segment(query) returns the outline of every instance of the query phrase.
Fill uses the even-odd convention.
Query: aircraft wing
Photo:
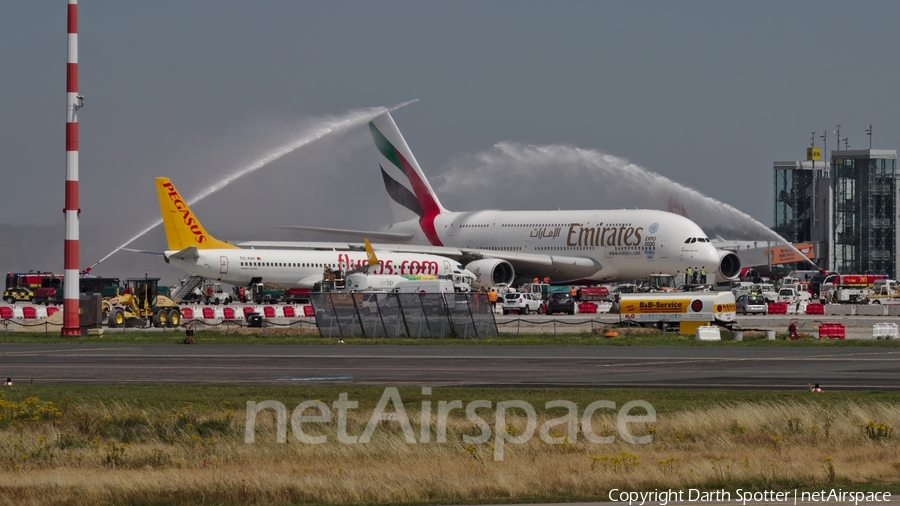
[[[409,233],[374,231],[365,231],[346,229],[329,228],[323,227],[299,226],[282,226],[277,228],[305,231],[317,232],[336,235],[365,237],[371,239],[400,242],[407,242],[413,239],[414,235]]]
[[[568,279],[589,277],[602,269],[602,265],[595,260],[583,257],[486,250],[469,248],[461,248],[437,246],[388,244],[372,244],[376,248],[390,251],[410,253],[424,253],[444,256],[458,260],[462,263],[483,259],[492,258],[508,261],[518,273],[547,272],[548,268],[555,272],[557,277]]]
[[[182,260],[195,260],[199,258],[199,253],[198,248],[194,246],[189,247],[181,250],[170,255],[169,256],[170,258],[174,258]]]
[[[159,251],[143,250],[127,248],[122,248],[123,250],[136,253],[148,254],[153,255],[164,256],[164,252]]]
[[[284,249],[317,250],[364,250],[363,243],[331,242],[307,241],[245,241],[243,242],[232,243],[243,248]]]
[[[463,257],[459,260],[465,261],[489,258],[494,258],[508,261],[513,266],[517,273],[529,275],[535,272],[547,272],[549,267],[557,278],[569,279],[590,277],[602,269],[602,265],[594,259],[580,257],[509,252],[472,249],[462,249]]]

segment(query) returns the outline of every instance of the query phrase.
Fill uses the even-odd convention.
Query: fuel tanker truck
[[[620,322],[628,322],[644,326],[654,326],[663,330],[671,330],[677,326],[681,334],[694,334],[697,327],[713,324],[730,328],[736,317],[735,295],[730,292],[675,292],[673,293],[642,293],[622,294],[618,305]]]

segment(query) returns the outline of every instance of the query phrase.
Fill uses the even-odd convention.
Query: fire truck
[[[824,277],[819,287],[819,298],[839,303],[856,303],[863,302],[876,282],[886,279],[886,275],[862,275],[852,274],[844,275],[835,273],[831,273]],[[812,288],[813,293],[815,296],[815,288]]]
[[[37,272],[31,271],[27,273],[16,273],[8,272],[6,279],[6,284],[3,299],[8,303],[13,304],[19,301],[31,302],[34,297],[34,291],[39,288],[46,285],[48,286],[61,283],[63,275],[49,272]]]

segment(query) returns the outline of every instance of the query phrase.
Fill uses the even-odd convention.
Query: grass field
[[[397,391],[410,423],[412,444],[399,421],[375,421],[370,443],[342,444],[336,408],[330,423],[304,421],[301,434],[328,438],[322,445],[299,442],[294,425],[287,421],[285,443],[278,443],[275,410],[262,410],[256,418],[254,443],[245,442],[247,402],[277,401],[285,406],[287,419],[301,402],[318,400],[331,408],[342,392],[359,406],[346,412],[346,435],[361,436],[386,389],[377,387],[307,385],[303,387],[175,386],[17,386],[5,389],[0,404],[0,498],[7,504],[370,504],[606,500],[608,489],[646,490],[673,488],[776,490],[791,489],[900,490],[900,453],[893,429],[900,421],[900,392],[806,392],[552,389],[433,389],[429,395],[416,387]],[[625,443],[617,425],[616,410],[629,401],[641,399],[655,407],[656,420],[628,423],[628,430],[636,436],[653,436],[649,444]],[[583,425],[566,423],[567,407],[544,408],[552,399],[572,402],[579,418],[592,401],[612,400],[616,409],[599,409],[589,422],[595,436],[615,438],[611,445],[589,442]],[[491,401],[491,407],[473,411],[490,429],[492,437],[481,443],[464,441],[483,430],[463,409],[454,409],[439,422],[440,402],[458,401],[464,407],[477,400]],[[524,410],[510,409],[499,423],[496,402],[522,400],[537,409],[533,437]],[[505,443],[502,461],[496,459],[500,437],[526,439],[522,444]],[[385,413],[398,413],[395,404],[388,403]],[[444,431],[447,442],[436,442]],[[302,414],[316,415],[316,408]]]

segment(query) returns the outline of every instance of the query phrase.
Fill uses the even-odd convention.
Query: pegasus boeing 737
[[[673,274],[692,268],[718,274],[720,278],[735,279],[742,269],[736,253],[716,249],[699,226],[683,216],[660,210],[587,210],[511,211],[489,210],[462,212],[447,211],[441,204],[390,114],[386,111],[369,123],[378,154],[380,170],[396,221],[385,230],[376,232],[298,226],[289,228],[368,237],[391,243],[390,250],[425,252],[458,258],[477,276],[477,285],[488,286],[500,283],[514,283],[516,277],[529,279],[549,277],[553,284],[594,284],[601,282],[641,279],[658,272]]]
[[[160,177],[155,181],[169,250],[164,252],[165,261],[195,275],[239,286],[246,286],[251,283],[263,281],[290,287],[310,287],[322,281],[325,268],[348,271],[368,265],[375,257],[372,251],[350,251],[259,249],[243,249],[215,238],[206,231],[177,190],[168,178]],[[442,256],[381,251],[376,262],[367,272],[374,274],[454,276],[473,277],[456,261]]]

